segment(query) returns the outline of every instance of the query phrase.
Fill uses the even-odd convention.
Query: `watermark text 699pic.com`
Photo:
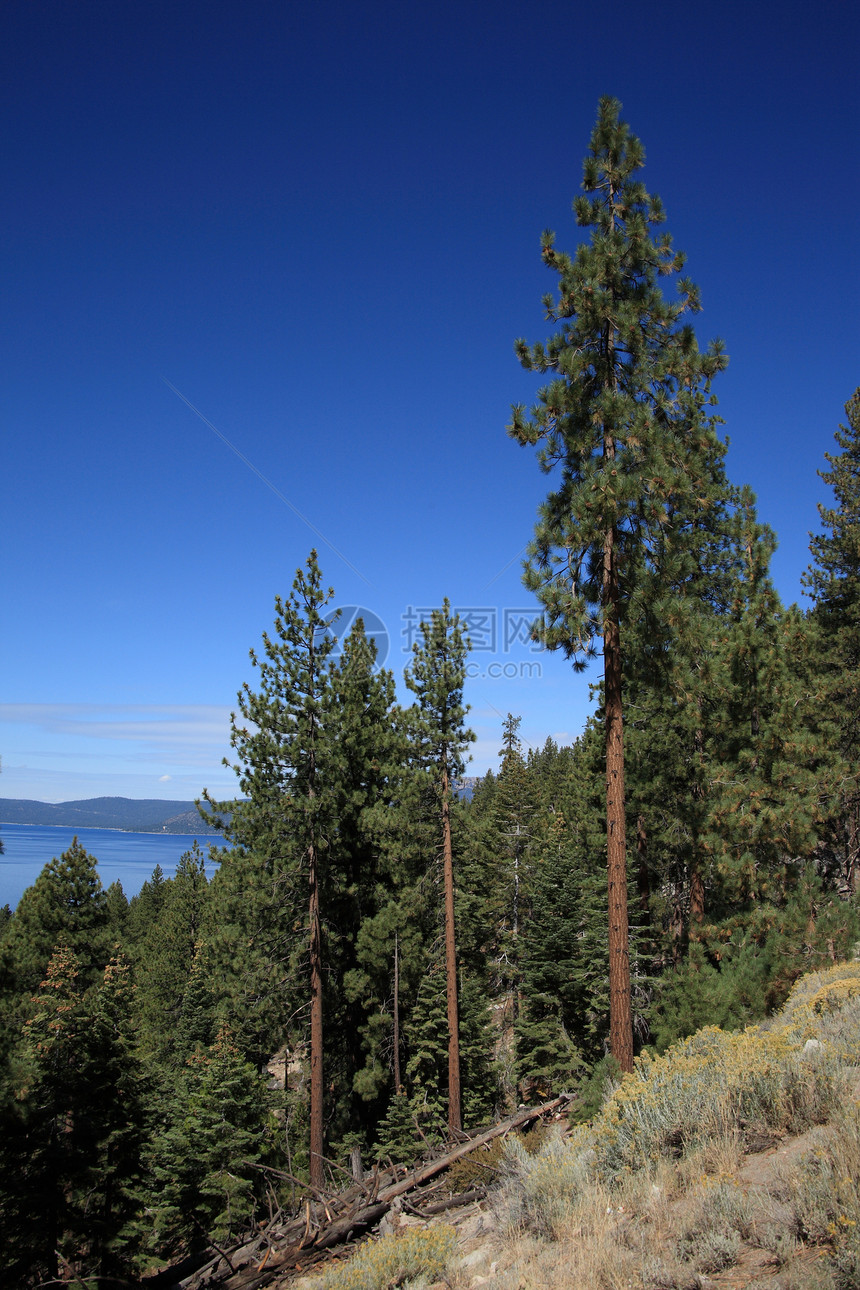
[[[537,616],[535,608],[483,606],[452,606],[452,614],[459,616],[461,626],[470,643],[470,655],[485,654],[509,654],[516,648],[533,654],[543,652],[543,646],[532,638],[532,628]],[[471,656],[466,665],[466,677],[470,679],[541,679],[543,666],[536,660],[482,662]],[[421,622],[431,620],[432,607],[408,606],[401,616],[402,653],[409,654],[419,636]]]
[[[461,627],[470,644],[470,651],[465,670],[468,679],[491,680],[541,679],[543,665],[536,659],[498,659],[499,655],[527,652],[532,655],[541,653],[544,647],[532,638],[532,628],[537,615],[534,607],[454,606],[451,613],[459,617]],[[333,610],[321,630],[321,634],[336,637],[335,658],[339,655],[350,629],[358,619],[362,620],[367,635],[373,639],[377,650],[376,667],[384,666],[393,641],[385,623],[377,613],[365,606],[347,605]],[[420,624],[431,620],[434,607],[409,605],[401,614],[401,652],[409,657],[415,643],[421,640]],[[491,661],[475,657],[484,654],[498,656]]]

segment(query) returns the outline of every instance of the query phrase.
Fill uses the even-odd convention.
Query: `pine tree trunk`
[[[846,883],[849,892],[853,897],[860,889],[860,818],[860,800],[855,796],[848,800],[847,819],[847,850]]]
[[[315,724],[312,719],[309,758],[308,791],[310,834],[308,853],[309,878],[310,982],[310,1018],[311,1040],[310,1069],[310,1108],[309,1179],[312,1187],[320,1188],[324,1187],[323,1123],[323,1002],[321,926],[318,863],[314,815],[316,788]],[[311,675],[314,676],[314,653],[311,647],[310,656]]]
[[[637,868],[639,908],[643,918],[648,919],[650,911],[650,877],[648,867],[648,838],[643,815],[639,814],[637,817],[636,836]]]
[[[689,935],[691,940],[698,940],[700,935],[699,930],[704,918],[704,887],[701,873],[697,860],[692,860],[690,867],[689,875],[690,883],[690,898]]]
[[[699,929],[704,919],[705,905],[704,885],[701,872],[698,836],[693,839],[694,852],[690,862],[689,874],[690,886],[689,939],[699,940]],[[696,815],[697,823],[701,819],[704,808],[704,791],[702,777],[698,776],[694,781],[691,794],[696,806]],[[704,734],[701,726],[697,726],[694,738],[696,753],[696,763],[699,768],[704,767]],[[696,703],[698,712],[701,718],[702,704],[701,697],[697,697]]]
[[[447,1018],[449,1035],[448,1056],[448,1125],[450,1133],[455,1134],[462,1130],[457,975],[455,936],[453,869],[450,817],[449,785],[447,762],[443,760],[442,771],[442,813],[446,964]]]
[[[324,1187],[323,1124],[323,1015],[321,935],[317,860],[315,847],[312,842],[309,848],[309,884],[310,888],[309,911],[310,933],[311,1022],[310,1091],[310,1149],[309,1172],[311,1186],[317,1188]]]
[[[603,578],[606,751],[606,782],[609,942],[610,1043],[612,1053],[625,1073],[633,1070],[633,1051],[627,896],[625,799],[622,706],[622,677],[619,620],[619,594],[614,529],[609,529],[605,535]]]
[[[402,1092],[400,1060],[400,1022],[399,999],[399,948],[398,933],[395,931],[394,980],[394,997],[393,1001],[394,1025],[393,1043],[394,1047],[394,1073],[395,1093],[398,1097]]]

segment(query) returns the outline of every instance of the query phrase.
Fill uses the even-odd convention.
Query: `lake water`
[[[24,890],[34,883],[44,865],[67,850],[76,835],[82,846],[97,860],[99,876],[105,889],[114,881],[120,881],[127,898],[136,894],[151,875],[156,865],[160,865],[165,877],[172,877],[180,857],[192,847],[193,835],[135,833],[104,829],[0,824],[0,838],[3,844],[3,853],[0,857],[0,908],[7,903],[14,909]],[[211,843],[220,844],[222,839],[201,834],[197,839],[205,856]],[[207,864],[207,874],[211,877],[215,866]]]

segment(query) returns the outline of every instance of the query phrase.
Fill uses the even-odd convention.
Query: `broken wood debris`
[[[280,1210],[245,1241],[225,1251],[212,1246],[192,1270],[187,1260],[141,1281],[146,1290],[201,1290],[216,1286],[226,1290],[258,1290],[293,1271],[303,1271],[330,1254],[333,1247],[340,1246],[377,1224],[400,1196],[421,1192],[409,1201],[408,1210],[425,1218],[482,1199],[486,1189],[479,1187],[438,1202],[421,1205],[439,1190],[439,1183],[429,1188],[425,1185],[467,1155],[494,1140],[562,1110],[573,1098],[564,1094],[537,1107],[520,1109],[517,1114],[455,1145],[436,1158],[405,1172],[397,1166],[381,1171],[378,1167],[340,1193],[301,1186],[314,1197],[305,1200],[300,1211],[288,1219]],[[289,1174],[259,1166],[266,1173],[298,1183]]]

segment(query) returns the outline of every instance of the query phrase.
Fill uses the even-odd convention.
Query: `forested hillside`
[[[433,1143],[525,1104],[580,1087],[587,1109],[607,1073],[708,1023],[735,1029],[781,1006],[801,973],[850,957],[860,934],[860,792],[857,755],[860,648],[860,390],[852,397],[824,478],[834,493],[810,552],[808,613],[782,604],[768,572],[775,540],[748,490],[727,480],[710,390],[723,350],[700,351],[684,314],[697,308],[696,288],[682,279],[678,304],[666,304],[657,283],[682,267],[668,239],[650,240],[663,212],[637,179],[639,149],[607,99],[592,141],[577,218],[591,239],[567,258],[545,237],[543,259],[559,279],[559,299],[546,305],[560,332],[545,346],[517,346],[523,363],[552,377],[531,412],[515,408],[511,434],[538,446],[558,485],[543,507],[526,577],[539,602],[536,636],[578,662],[602,649],[606,675],[597,713],[573,745],[523,748],[516,712],[499,721],[499,766],[464,796],[454,791],[472,740],[463,693],[469,642],[447,601],[424,622],[405,680],[413,702],[403,707],[359,619],[336,651],[326,624],[331,600],[313,551],[253,654],[231,727],[236,799],[203,798],[211,826],[226,836],[212,881],[196,845],[168,881],[157,871],[130,902],[118,884],[102,889],[93,858],[77,843],[47,866],[0,929],[0,1199],[5,1219],[2,1285],[31,1287],[54,1279],[122,1278],[238,1236],[264,1211],[325,1190],[354,1160],[411,1159]]]
[[[105,828],[136,832],[198,833],[200,829],[200,816],[193,802],[156,799],[132,799],[120,797],[103,797],[58,803],[48,803],[32,800],[0,798],[0,820],[11,824],[62,826],[74,828]]]

